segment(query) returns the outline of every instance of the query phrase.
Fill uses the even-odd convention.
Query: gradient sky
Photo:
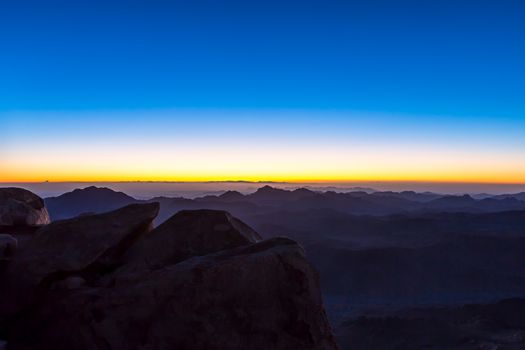
[[[0,181],[224,180],[228,179],[308,181],[385,180],[525,183],[525,1],[133,1],[21,1],[0,2]]]

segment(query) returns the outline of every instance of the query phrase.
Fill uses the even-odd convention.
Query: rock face
[[[51,288],[52,284],[73,275],[78,275],[91,279],[112,269],[118,264],[118,260],[131,244],[141,235],[149,231],[152,222],[160,209],[157,203],[131,205],[109,213],[99,215],[87,216],[56,222],[41,228],[15,257],[8,269],[4,278],[4,288],[0,293],[10,295],[18,295],[14,301],[2,297],[1,303],[4,314],[15,314],[31,305],[35,299],[40,297],[43,289]]]
[[[151,232],[148,228],[158,210],[157,204],[129,205],[111,213],[83,217],[51,224],[39,230],[33,239],[15,257],[2,281],[0,300],[8,300],[0,308],[0,338],[7,339],[10,349],[139,349],[143,350],[156,349],[337,349],[322,304],[317,273],[307,261],[302,248],[290,239],[276,238],[262,242],[256,232],[226,212],[206,210],[180,212]]]
[[[262,239],[257,232],[225,211],[211,210],[185,210],[179,212],[162,224],[140,242],[130,251],[129,260],[135,263],[142,263],[147,265],[151,268],[160,267],[179,262],[196,255],[203,255],[258,242]]]
[[[0,188],[0,225],[11,226],[29,226],[50,224],[50,220],[48,212],[44,205],[44,201],[32,192],[19,188]]]

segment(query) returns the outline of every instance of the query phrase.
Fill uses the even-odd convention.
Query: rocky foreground
[[[286,238],[261,239],[257,233],[245,224],[224,211],[200,210],[179,212],[157,228],[152,224],[159,211],[158,203],[134,204],[105,214],[80,216],[72,219],[50,223],[44,207],[33,193],[18,189],[0,189],[0,340],[0,348],[13,349],[276,349],[337,349],[322,303],[317,273],[306,259],[302,248],[295,242]]]

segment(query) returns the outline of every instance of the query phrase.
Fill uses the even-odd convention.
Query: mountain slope
[[[92,186],[82,189],[77,189],[57,197],[46,198],[45,202],[52,220],[66,219],[87,213],[101,213],[113,210],[133,203],[137,203],[138,201],[122,192],[117,192],[110,189]]]

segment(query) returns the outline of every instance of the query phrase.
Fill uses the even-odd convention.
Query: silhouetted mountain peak
[[[315,192],[310,190],[306,188],[298,188],[293,191],[293,193],[299,194],[310,195],[314,195],[315,193]]]
[[[475,199],[469,195],[467,194],[463,194],[465,195],[451,196],[445,196],[441,198],[436,199],[431,202],[439,202],[446,203],[444,202],[453,203],[468,203],[475,202]]]
[[[257,190],[255,193],[280,193],[287,192],[286,190],[275,188],[271,186],[267,185],[264,186],[258,189]]]
[[[231,191],[227,191],[219,196],[221,199],[230,201],[233,200],[240,200],[244,199],[244,195],[237,191],[235,191],[229,190]]]
[[[277,199],[281,199],[286,195],[290,193],[290,191],[285,190],[272,187],[268,185],[267,185],[260,188],[255,192],[250,195],[254,198],[259,199],[271,199],[269,200]]]
[[[116,191],[106,187],[91,186],[81,189],[76,189],[71,192],[64,194],[58,197],[72,196],[75,195],[81,195],[102,196],[114,196],[114,197],[118,196],[123,198],[134,199],[134,198],[122,192]]]
[[[90,186],[82,189],[76,189],[70,192],[61,195],[57,197],[46,198],[45,202],[51,214],[51,218],[54,220],[70,218],[86,212],[101,213],[119,208],[123,206],[137,202],[136,199],[122,192],[119,192],[103,187]]]
[[[260,188],[254,193],[248,196],[254,200],[277,201],[292,201],[299,200],[312,197],[319,195],[317,193],[305,188],[299,188],[292,191],[276,188],[269,186],[265,186]]]

